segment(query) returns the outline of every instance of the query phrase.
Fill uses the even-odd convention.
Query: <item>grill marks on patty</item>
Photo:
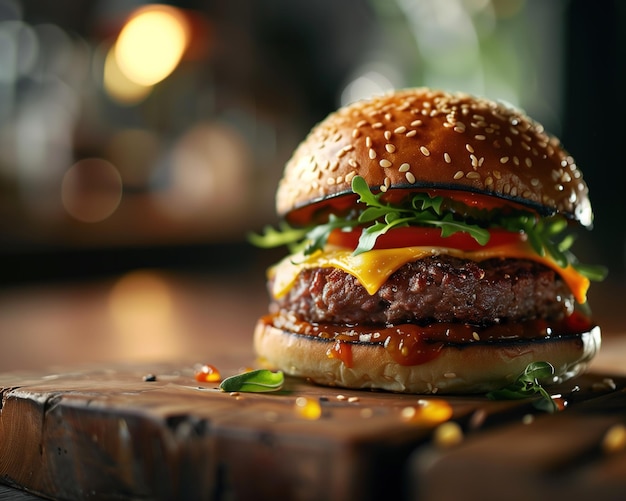
[[[529,320],[534,319],[559,320],[573,310],[574,299],[567,286],[553,270],[531,260],[507,259],[494,259],[478,262],[442,255],[430,257],[406,264],[394,273],[374,295],[369,295],[357,279],[341,270],[333,268],[315,268],[301,271],[294,286],[286,296],[274,302],[273,310],[287,310],[304,321],[343,324],[385,324],[389,325],[405,323],[459,322],[477,325],[488,325],[500,322]]]

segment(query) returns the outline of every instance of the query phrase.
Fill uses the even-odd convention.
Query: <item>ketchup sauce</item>
[[[312,337],[331,342],[326,353],[329,358],[339,359],[348,367],[353,366],[352,345],[356,343],[382,345],[397,364],[408,366],[420,365],[436,358],[445,345],[463,346],[479,343],[514,342],[518,340],[547,339],[559,336],[576,334],[587,331],[593,326],[590,320],[576,311],[572,316],[557,322],[549,322],[539,319],[522,322],[503,323],[480,327],[468,324],[446,323],[438,323],[422,326],[415,324],[406,324],[390,326],[353,325],[345,326],[330,324],[305,322],[287,314],[276,313],[265,316],[263,320],[267,324],[290,333]]]

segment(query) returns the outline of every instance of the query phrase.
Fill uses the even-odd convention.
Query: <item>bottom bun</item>
[[[351,363],[349,368],[341,359],[327,356],[335,341],[291,333],[277,328],[262,319],[257,324],[254,335],[254,345],[261,364],[268,369],[281,370],[288,375],[306,378],[317,384],[357,389],[375,389],[418,394],[483,393],[504,387],[517,379],[531,362],[549,362],[555,369],[554,378],[545,384],[562,382],[583,372],[600,348],[601,336],[599,326],[584,333],[536,340],[510,341],[445,346],[433,360],[417,365],[402,365],[393,360],[383,345],[366,343],[351,343]]]

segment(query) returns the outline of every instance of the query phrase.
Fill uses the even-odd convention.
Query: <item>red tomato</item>
[[[440,228],[418,227],[409,226],[392,229],[377,238],[374,248],[379,249],[400,248],[414,246],[447,247],[468,251],[472,251],[492,247],[517,243],[526,239],[522,233],[496,229],[491,229],[489,242],[484,246],[480,245],[471,235],[465,232],[459,232],[447,237],[442,237]],[[356,248],[362,229],[356,228],[350,231],[333,230],[329,236],[327,243],[352,249]]]

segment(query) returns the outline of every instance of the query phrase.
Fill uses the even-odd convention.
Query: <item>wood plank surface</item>
[[[563,411],[551,415],[535,409],[530,401],[491,401],[482,396],[443,398],[319,387],[290,377],[281,392],[262,394],[221,392],[215,383],[197,383],[192,363],[71,368],[47,373],[10,373],[0,375],[0,480],[7,485],[53,499],[381,499],[460,499],[497,499],[505,488],[535,499],[570,493],[595,493],[594,499],[615,499],[626,491],[626,440],[618,437],[626,423],[626,378],[592,373],[552,389],[566,405]],[[432,419],[418,412],[424,409],[451,409],[451,416]],[[220,367],[223,377],[242,371],[235,359]],[[322,413],[307,417],[296,399],[303,398]],[[445,425],[453,426],[461,440],[439,439]],[[618,434],[610,451],[604,443],[611,430]]]

